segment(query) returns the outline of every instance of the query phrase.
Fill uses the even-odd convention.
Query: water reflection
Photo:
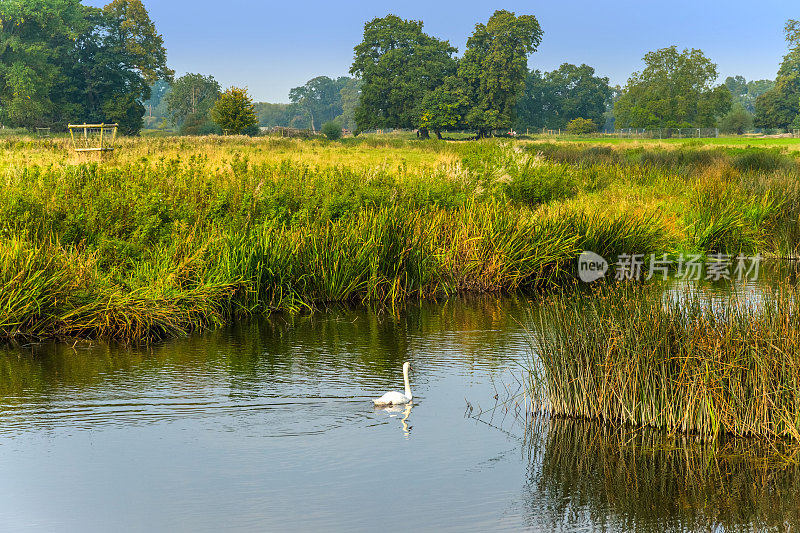
[[[403,435],[408,439],[413,427],[409,424],[409,419],[413,405],[411,402],[401,406],[376,407],[375,411],[384,413],[390,418],[397,418],[399,415],[402,426]]]
[[[0,348],[0,434],[36,427],[73,426],[82,430],[110,424],[146,424],[191,417],[231,417],[231,421],[271,410],[272,435],[314,433],[364,419],[363,410],[355,408],[402,382],[402,362],[413,361],[412,381],[423,399],[425,386],[442,378],[439,371],[457,366],[465,374],[502,373],[525,345],[517,326],[531,303],[525,299],[486,297],[417,306],[398,316],[375,310],[336,308],[310,316],[293,317],[277,316],[270,319],[238,324],[225,330],[197,335],[147,348],[110,346],[102,344],[48,344],[22,349]]]
[[[541,419],[520,438],[463,416],[466,403],[490,408],[504,384],[516,389],[520,363],[529,356],[524,324],[536,310],[536,299],[486,296],[414,306],[397,314],[370,309],[335,308],[316,315],[290,318],[277,316],[146,348],[79,344],[0,349],[0,530],[11,524],[38,530],[108,531],[124,515],[141,530],[318,530],[433,529],[438,530],[713,529],[779,529],[800,523],[800,471],[774,463],[747,441],[730,443],[722,450],[653,433],[635,433],[584,422]],[[371,400],[402,382],[402,362],[411,361],[415,404],[376,410]],[[403,513],[387,513],[385,487],[402,487]],[[502,427],[519,422],[511,411],[484,411],[487,423]],[[706,284],[700,289],[712,295],[732,288]],[[758,287],[743,287],[744,294],[758,295]]]
[[[529,462],[525,501],[526,525],[547,530],[605,529],[631,531],[727,531],[775,529],[795,529],[800,526],[800,466],[782,461],[778,450],[759,446],[752,441],[734,440],[718,446],[696,442],[690,439],[670,437],[658,431],[636,431],[623,427],[616,428],[580,420],[538,419],[527,434],[526,452]]]

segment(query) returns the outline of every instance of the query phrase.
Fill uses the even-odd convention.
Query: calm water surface
[[[631,434],[586,423],[537,420],[529,426],[501,408],[476,417],[465,416],[469,401],[474,415],[516,391],[520,364],[528,355],[523,325],[534,303],[526,299],[480,298],[417,306],[398,314],[340,309],[291,320],[279,317],[173,341],[147,349],[81,345],[0,349],[0,531],[130,531],[437,530],[701,530],[784,528],[800,522],[800,476],[794,468],[766,469],[749,446],[734,443],[729,454],[722,455],[690,441],[664,447],[664,435]],[[401,364],[411,360],[415,404],[407,409],[377,410],[370,400],[388,390],[402,390]]]

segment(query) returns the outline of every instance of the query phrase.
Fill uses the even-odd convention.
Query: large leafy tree
[[[444,79],[456,73],[456,61],[452,55],[457,51],[449,43],[430,36],[423,32],[422,21],[404,20],[394,15],[377,18],[365,24],[362,42],[355,47],[355,56],[350,72],[363,80],[359,104],[355,110],[355,119],[360,129],[377,128],[411,128],[420,126],[421,103],[426,94],[441,85]],[[427,130],[421,128],[422,135],[427,137]]]
[[[526,78],[524,91],[518,98],[515,111],[516,119],[516,127],[520,129],[529,128],[542,128],[547,126],[549,118],[557,113],[555,106],[555,98],[547,81],[544,74],[539,70],[532,70]]]
[[[167,67],[163,39],[157,32],[140,0],[115,0],[101,9],[87,8],[86,16],[90,22],[90,29],[78,39],[71,65],[70,86],[78,89],[76,95],[84,109],[82,119],[86,121],[119,121],[123,134],[138,134],[143,124],[144,107],[141,103],[150,97],[152,84],[161,79],[170,79],[174,73]]]
[[[172,72],[166,67],[166,54],[163,43],[140,0],[115,0],[102,9],[84,6],[77,0],[4,0],[0,5],[0,117],[12,125],[31,127],[38,124],[58,126],[70,121],[112,121],[107,112],[116,117],[128,117],[145,112],[141,102],[150,97],[150,85],[160,78],[170,79]],[[124,130],[135,134],[141,126],[141,115],[138,120],[126,122]]]
[[[756,99],[756,112],[755,124],[760,127],[779,128],[800,127],[800,73],[800,21],[794,20],[788,20],[785,26],[785,33],[789,51],[784,57],[778,72],[774,87]]]
[[[0,121],[15,126],[29,127],[50,125],[61,110],[67,111],[69,98],[75,96],[74,91],[69,90],[63,67],[74,48],[76,40],[89,28],[90,22],[87,18],[87,8],[77,0],[3,0],[0,4]],[[69,112],[76,112],[71,106]]]
[[[724,85],[713,86],[718,76],[716,66],[701,50],[695,49],[679,51],[676,46],[647,53],[644,58],[645,68],[640,72],[632,74],[614,108],[617,125],[623,127],[649,128],[658,127],[676,128],[687,127],[712,127],[718,119],[731,108],[731,93]]]
[[[593,68],[585,64],[578,66],[566,63],[547,75],[547,81],[554,99],[554,109],[549,126],[553,128],[565,128],[570,121],[579,118],[590,120],[599,128],[605,123],[605,116],[606,104],[611,95],[611,90],[608,77],[597,77]]]
[[[543,33],[537,19],[532,15],[517,16],[512,12],[498,9],[485,24],[477,24],[473,33],[467,42],[467,50],[459,63],[458,74],[468,88],[472,105],[466,116],[466,123],[482,137],[493,130],[509,128],[512,123],[517,99],[524,90],[527,73],[527,57],[535,51],[541,41]]]
[[[106,121],[118,124],[120,133],[127,135],[138,135],[143,126],[145,109],[143,105],[137,97],[132,93],[124,93],[116,96],[104,102],[102,110]]]
[[[163,38],[157,31],[144,6],[140,0],[113,0],[110,4],[106,5],[103,9],[107,24],[108,37],[112,44],[120,50],[120,57],[124,57],[126,62],[123,68],[138,73],[145,82],[149,85],[160,79],[171,79],[175,72],[166,66],[166,51],[164,47]]]
[[[221,94],[221,85],[211,76],[207,76],[197,73],[187,73],[174,81],[170,90],[164,97],[168,115],[174,125],[181,126],[188,120],[194,123],[202,122],[208,120],[208,113]]]
[[[519,99],[516,107],[517,119],[516,123],[519,128],[538,128],[565,129],[568,123],[577,118],[587,119],[595,123],[596,128],[602,127],[606,120],[604,115],[612,93],[608,78],[596,76],[593,68],[585,64],[578,66],[566,63],[556,70],[543,75],[538,71],[531,72],[526,79],[525,91]]]
[[[461,80],[455,76],[446,77],[440,86],[425,95],[420,108],[420,116],[419,123],[421,128],[430,130],[435,132],[437,138],[442,139],[442,131],[460,128],[463,124],[464,117],[469,108],[470,102],[467,88]]]
[[[341,91],[351,79],[347,77],[341,77],[334,80],[326,76],[319,76],[310,80],[303,86],[292,88],[289,93],[290,101],[295,104],[307,114],[311,129],[315,131],[319,129],[322,124],[330,121],[342,114],[343,110]]]

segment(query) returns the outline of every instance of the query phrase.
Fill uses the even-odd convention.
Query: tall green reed
[[[694,434],[713,440],[721,434],[800,440],[800,315],[797,288],[787,286],[766,295],[762,306],[732,296],[723,304],[709,306],[695,292],[668,296],[657,287],[616,285],[602,287],[589,293],[579,292],[548,300],[531,323],[533,353],[530,365],[528,389],[535,407],[557,416],[586,418]]]

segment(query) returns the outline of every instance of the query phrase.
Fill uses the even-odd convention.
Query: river
[[[579,422],[515,417],[521,366],[529,355],[524,326],[535,299],[487,296],[416,305],[399,312],[338,308],[300,317],[275,316],[148,347],[120,347],[101,343],[51,344],[0,348],[0,531],[306,531],[629,530],[756,529],[800,524],[800,475],[795,467],[765,468],[752,443],[733,443],[724,455],[696,442]],[[415,403],[409,409],[376,410],[370,400],[388,390],[402,390],[402,362],[409,360]]]

